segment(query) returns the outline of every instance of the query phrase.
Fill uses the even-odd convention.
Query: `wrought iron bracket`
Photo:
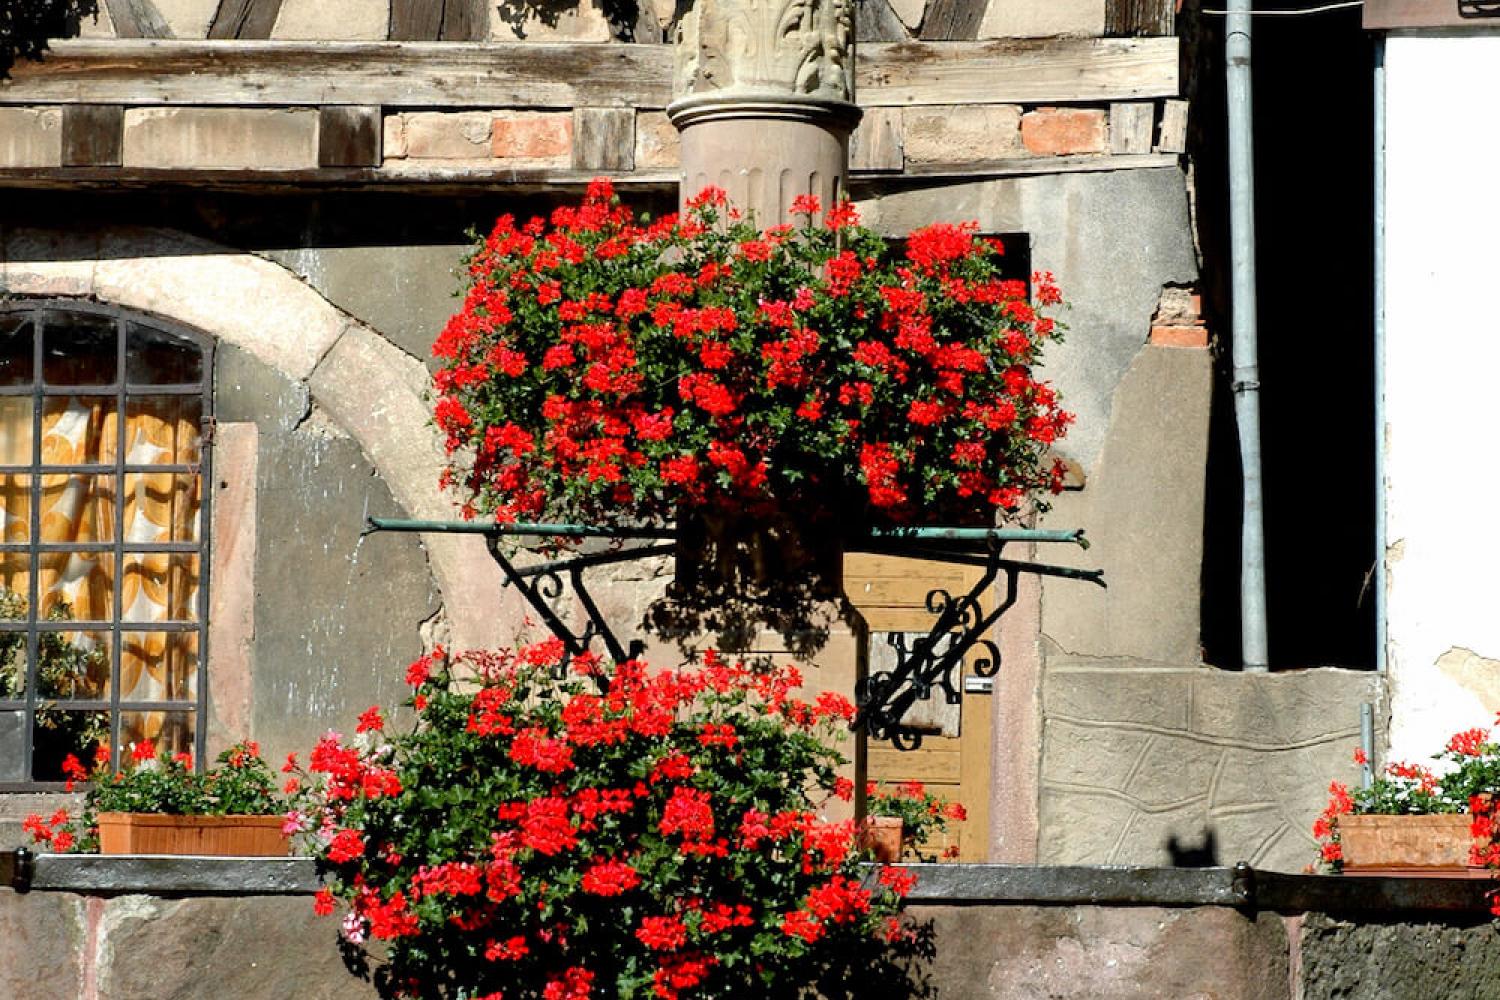
[[[962,664],[976,646],[983,653],[972,661],[971,673],[981,678],[993,677],[1001,668],[1001,649],[989,636],[1003,614],[1016,603],[1019,575],[1025,573],[1080,580],[1104,586],[1102,572],[1005,558],[1002,551],[1008,542],[1086,544],[1081,531],[966,528],[879,529],[850,550],[977,567],[984,571],[968,592],[957,596],[944,589],[935,589],[926,596],[926,609],[936,617],[927,634],[908,643],[904,635],[891,639],[897,655],[897,667],[868,676],[857,693],[858,712],[854,724],[874,739],[891,741],[898,750],[919,748],[923,733],[903,723],[915,703],[940,696],[953,705],[962,700]],[[481,534],[507,585],[515,587],[547,628],[573,657],[587,653],[597,641],[615,662],[638,657],[645,646],[640,639],[621,641],[585,585],[584,570],[673,553],[675,544],[648,544],[568,557],[520,567],[505,552],[504,538],[511,536],[587,538],[657,541],[675,538],[671,528],[622,529],[562,524],[507,524],[368,518],[366,532],[394,531]],[[570,626],[555,606],[570,587],[587,619],[581,630]],[[984,603],[1003,574],[1004,591],[989,611]]]
[[[1016,602],[1021,572],[1082,580],[1105,586],[1101,572],[1003,558],[1004,541],[991,539],[981,548],[933,545],[920,540],[911,545],[897,539],[860,546],[860,551],[979,567],[984,570],[967,593],[957,596],[942,588],[928,592],[924,606],[935,618],[926,635],[907,644],[905,636],[897,633],[890,638],[898,662],[893,670],[871,673],[859,693],[855,729],[863,728],[871,739],[889,740],[897,750],[915,750],[922,744],[923,732],[904,723],[914,704],[940,694],[950,706],[962,702],[962,677],[964,660],[976,647],[984,653],[972,661],[971,672],[982,679],[996,676],[1002,665],[1001,649],[989,636],[1000,619]],[[1004,589],[993,609],[986,611],[983,603],[1003,573]]]
[[[506,577],[506,585],[515,587],[572,657],[588,651],[596,639],[600,640],[611,659],[618,662],[640,657],[645,645],[640,639],[630,639],[627,646],[618,638],[587,588],[583,575],[585,569],[668,554],[675,550],[673,545],[653,545],[585,555],[550,561],[527,567],[518,567],[505,555],[502,536],[488,535],[485,540],[488,550]],[[554,609],[553,604],[564,592],[564,574],[588,619],[581,631],[572,629]]]

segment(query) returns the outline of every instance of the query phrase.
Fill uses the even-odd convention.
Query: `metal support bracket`
[[[984,568],[982,574],[966,594],[957,596],[941,588],[927,593],[925,608],[936,617],[926,636],[911,643],[909,649],[900,634],[891,636],[897,657],[897,667],[868,676],[860,693],[854,728],[863,727],[872,739],[889,740],[897,750],[914,750],[921,746],[923,733],[902,723],[915,703],[940,693],[948,704],[960,704],[966,685],[962,679],[964,659],[977,647],[983,653],[972,661],[971,676],[981,679],[993,679],[1003,663],[999,645],[989,637],[998,621],[1016,602],[1021,572],[1083,580],[1104,586],[1101,572],[1003,558],[1004,540],[987,539],[983,547],[936,546],[922,541],[907,545],[896,539],[860,546],[860,551]],[[1003,573],[1004,591],[994,609],[985,612],[983,602]]]
[[[902,723],[913,704],[940,695],[950,704],[958,704],[968,686],[961,666],[976,647],[983,653],[972,661],[970,679],[991,679],[1001,667],[1001,651],[989,635],[1004,613],[1015,604],[1020,573],[1080,580],[1103,586],[1102,572],[1003,558],[1007,542],[1070,543],[1087,547],[1081,531],[971,528],[900,528],[877,530],[850,550],[982,568],[980,579],[962,596],[938,588],[927,594],[926,607],[936,618],[926,635],[908,644],[904,636],[892,636],[898,666],[868,677],[857,694],[858,712],[853,726],[877,740],[888,740],[900,751],[920,747],[923,733]],[[506,524],[369,518],[366,530],[480,534],[510,587],[514,586],[571,656],[587,654],[597,641],[615,662],[639,657],[645,646],[639,638],[621,642],[587,588],[583,574],[586,569],[673,553],[675,544],[653,544],[582,554],[519,568],[505,552],[504,539],[511,536],[661,540],[674,538],[674,528],[620,529],[568,524]],[[587,619],[581,630],[570,626],[555,606],[570,587]],[[1004,574],[1004,593],[993,610],[984,611],[984,599]]]

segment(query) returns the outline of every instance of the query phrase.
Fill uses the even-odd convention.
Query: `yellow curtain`
[[[0,586],[23,597],[28,594],[28,572],[37,571],[42,620],[113,620],[115,576],[121,583],[122,661],[120,665],[120,696],[126,700],[192,700],[197,669],[197,634],[130,630],[130,624],[196,621],[200,566],[195,553],[126,553],[119,567],[112,552],[0,553]],[[200,479],[195,473],[130,473],[122,481],[111,473],[48,473],[42,476],[39,542],[112,544],[120,527],[124,544],[198,542]],[[42,465],[114,464],[120,437],[115,397],[55,396],[44,399],[41,448]],[[159,396],[129,399],[125,416],[125,462],[130,465],[191,464],[199,461],[198,397]],[[48,690],[48,681],[38,687],[41,697],[108,697],[108,630],[64,632],[65,640],[87,655],[88,670],[65,690]],[[16,465],[30,462],[32,400],[14,397],[0,401],[0,462]],[[30,483],[24,474],[0,474],[0,522],[6,542],[30,542]],[[158,738],[174,749],[192,747],[190,717],[181,713],[124,713],[123,739]]]

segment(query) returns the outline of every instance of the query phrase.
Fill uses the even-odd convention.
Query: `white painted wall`
[[[1451,732],[1491,722],[1500,706],[1500,665],[1464,653],[1500,661],[1500,98],[1500,35],[1389,37],[1386,53],[1388,111],[1386,443],[1387,450],[1388,628],[1393,717],[1392,757],[1421,760],[1442,748]],[[1342,245],[1336,233],[1320,233],[1332,253],[1366,253],[1366,247]]]

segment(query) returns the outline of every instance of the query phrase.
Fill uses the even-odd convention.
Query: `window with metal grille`
[[[100,754],[117,766],[122,749],[147,739],[169,752],[188,751],[201,760],[204,738],[209,491],[208,478],[213,340],[157,320],[85,302],[20,300],[0,303],[0,790],[43,788],[62,780],[61,762],[72,753],[89,766]]]

